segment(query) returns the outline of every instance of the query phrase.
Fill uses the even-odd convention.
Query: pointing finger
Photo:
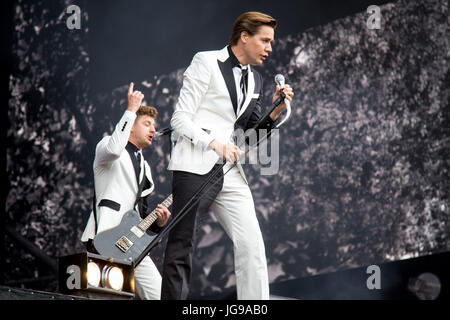
[[[131,81],[128,91],[128,95],[131,95],[133,92],[134,87],[134,83],[132,82]]]

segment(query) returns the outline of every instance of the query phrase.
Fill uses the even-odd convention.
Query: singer
[[[259,300],[269,300],[269,286],[264,244],[256,214],[251,192],[241,165],[234,166],[226,175],[223,175],[244,152],[234,143],[233,134],[236,130],[261,129],[273,128],[275,122],[286,107],[284,101],[275,109],[266,122],[255,127],[261,117],[262,77],[252,66],[261,65],[271,52],[277,20],[267,15],[257,12],[247,12],[238,17],[233,26],[229,44],[221,50],[202,52],[197,53],[184,74],[183,84],[176,107],[171,120],[171,126],[180,136],[173,150],[169,168],[173,173],[172,185],[173,201],[173,216],[177,214],[198,188],[211,174],[222,159],[228,161],[222,172],[211,181],[217,182],[207,189],[200,200],[169,233],[164,260],[161,299],[188,299],[195,239],[196,219],[197,214],[204,214],[210,209],[233,242],[237,293],[238,299]],[[277,86],[273,98],[273,102],[280,96],[281,89],[287,98],[290,102],[294,94],[290,85]]]

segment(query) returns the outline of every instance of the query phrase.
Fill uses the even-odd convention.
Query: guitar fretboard
[[[154,209],[149,215],[138,224],[138,226],[141,230],[145,231],[156,221],[158,217],[156,213],[156,209]],[[172,194],[170,194],[162,203],[163,206],[167,208],[172,204]]]

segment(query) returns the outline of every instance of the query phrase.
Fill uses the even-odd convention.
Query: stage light
[[[121,269],[115,266],[110,266],[106,265],[104,268],[102,276],[102,281],[103,285],[115,290],[121,290],[123,286],[124,278],[123,274]]]
[[[113,299],[134,298],[134,265],[128,261],[115,259],[86,252],[75,254],[58,258],[58,268],[59,272],[58,279],[58,288],[61,293],[82,296],[97,299]]]
[[[415,294],[418,299],[423,300],[435,300],[439,296],[441,289],[441,283],[438,277],[432,273],[421,273],[417,278],[413,278],[409,279],[408,284],[408,288],[411,292]]]
[[[95,262],[91,261],[88,263],[87,272],[87,280],[88,284],[92,286],[97,287],[100,285],[101,275],[100,269],[98,265]]]

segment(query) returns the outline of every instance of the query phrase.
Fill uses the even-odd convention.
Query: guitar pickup
[[[144,234],[144,233],[139,227],[135,226],[133,226],[130,231],[134,233],[138,238],[141,238]]]
[[[133,242],[129,240],[126,236],[122,236],[115,244],[116,246],[124,252],[128,251],[128,250],[133,244]]]

